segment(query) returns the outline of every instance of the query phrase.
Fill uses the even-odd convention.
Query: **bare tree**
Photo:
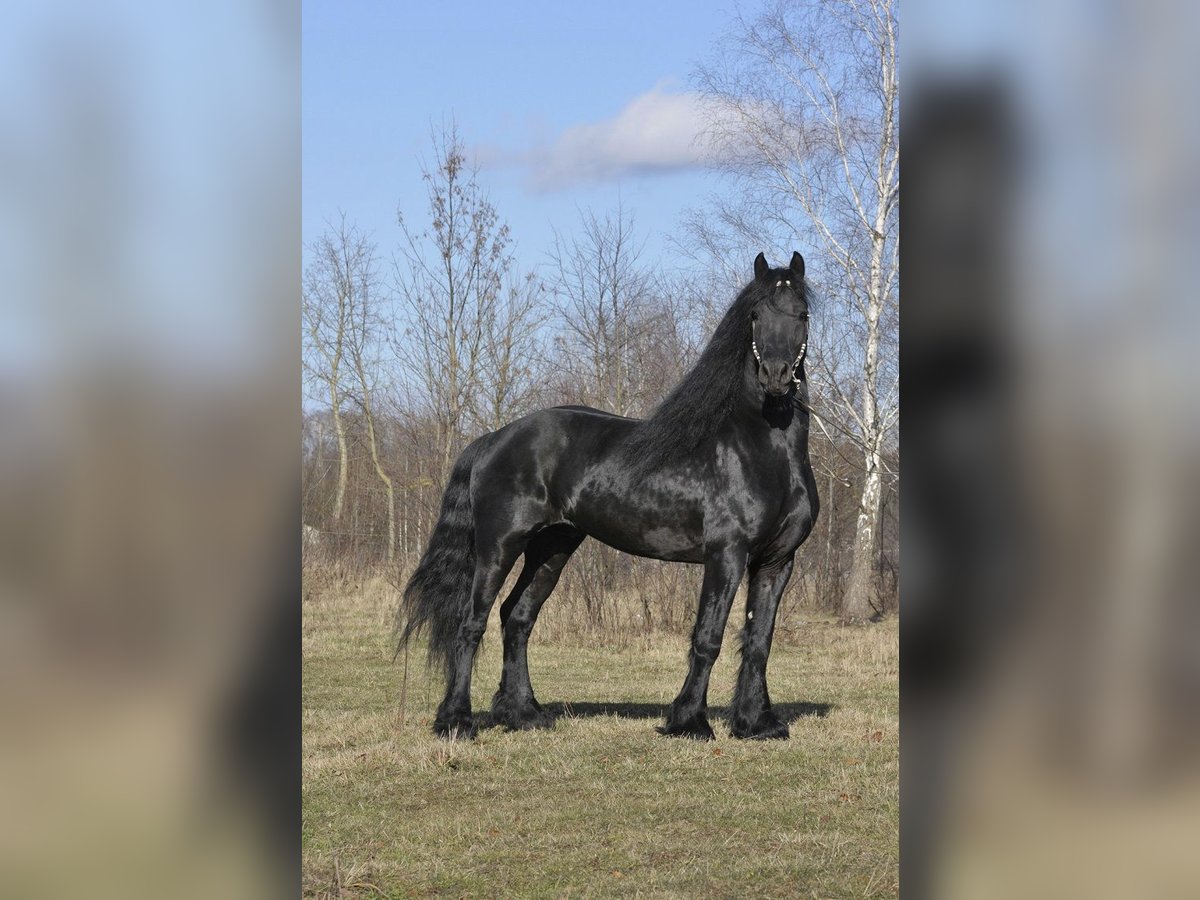
[[[434,135],[435,162],[421,169],[428,191],[429,227],[419,232],[410,227],[402,212],[397,215],[403,237],[395,267],[399,306],[404,318],[403,329],[395,343],[395,351],[410,392],[437,424],[441,476],[444,481],[458,446],[476,414],[477,394],[482,384],[497,327],[503,332],[506,313],[503,309],[505,283],[512,268],[510,232],[482,189],[454,124]],[[513,349],[524,337],[520,328],[513,327]]]
[[[375,473],[383,486],[385,495],[387,530],[386,557],[389,563],[394,559],[396,540],[396,512],[394,483],[381,461],[380,442],[374,398],[380,367],[379,353],[385,329],[383,295],[376,264],[376,249],[373,243],[352,226],[348,228],[343,217],[341,226],[334,237],[349,268],[349,314],[346,332],[346,350],[355,380],[354,398],[362,414],[367,433],[367,443]]]
[[[832,426],[854,439],[862,458],[863,477],[850,571],[841,607],[842,619],[859,622],[873,615],[875,551],[879,535],[885,456],[899,417],[895,330],[898,298],[898,91],[896,57],[898,29],[893,0],[782,0],[754,19],[739,18],[715,60],[698,71],[698,82],[713,111],[709,136],[738,188],[735,198],[720,203],[715,221],[737,239],[773,246],[815,246],[824,251],[810,258],[810,269],[826,296],[844,315],[823,349],[815,340],[813,358],[831,400]]]
[[[480,372],[481,380],[474,409],[477,430],[494,431],[530,409],[540,388],[538,381],[540,358],[539,324],[543,321],[545,286],[533,273],[518,275],[508,272],[505,286],[481,324],[485,337]]]
[[[345,500],[348,472],[348,453],[345,423],[342,416],[347,338],[352,314],[352,296],[355,289],[356,268],[355,249],[346,240],[345,216],[339,228],[331,227],[311,245],[312,259],[306,271],[303,295],[303,316],[305,336],[304,366],[306,374],[327,391],[338,448],[338,468],[337,485],[330,518],[334,524],[341,521]]]
[[[640,262],[643,245],[635,237],[633,217],[619,207],[615,213],[600,217],[590,212],[582,214],[580,234],[567,239],[558,233],[549,255],[551,284],[561,323],[557,360],[562,376],[570,380],[567,391],[576,393],[578,398],[624,416],[640,412],[646,398],[645,366],[639,364],[646,342],[663,310],[652,303],[652,281]],[[653,385],[654,399],[661,397],[662,382]]]

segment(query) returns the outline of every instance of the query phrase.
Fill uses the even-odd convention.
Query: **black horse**
[[[737,587],[748,572],[749,588],[740,667],[730,717],[731,732],[738,738],[787,738],[788,726],[772,711],[765,674],[779,600],[792,572],[794,553],[811,531],[818,513],[818,499],[808,453],[808,392],[804,372],[809,300],[802,256],[794,252],[789,268],[771,269],[761,252],[754,261],[754,280],[739,293],[693,368],[645,421],[580,406],[559,407],[535,412],[471,443],[454,466],[428,547],[405,589],[403,642],[422,629],[428,630],[430,657],[444,664],[448,691],[437,712],[433,730],[442,737],[475,733],[469,699],[473,659],[496,595],[519,556],[524,555],[523,571],[502,606],[503,674],[491,707],[496,721],[512,729],[551,727],[553,719],[536,701],[528,675],[526,645],[533,623],[571,555],[589,535],[623,552],[664,560],[704,564],[704,575],[686,679],[659,732],[708,740],[714,736],[706,714],[708,684]]]

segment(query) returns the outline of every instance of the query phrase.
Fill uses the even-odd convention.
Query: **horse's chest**
[[[775,432],[756,442],[727,445],[718,449],[714,471],[715,482],[706,505],[705,530],[709,539],[726,539],[742,541],[767,553],[785,553],[795,549],[811,529],[815,508],[810,492],[805,448],[789,434]]]
[[[785,541],[793,541],[798,545],[809,532],[813,524],[814,512],[811,495],[801,474],[797,473],[781,512],[780,531]]]
[[[811,530],[814,517],[814,506],[804,460],[794,458],[789,454],[785,461],[764,474],[760,487],[761,504],[758,515],[750,527],[758,540],[782,548],[795,548]]]

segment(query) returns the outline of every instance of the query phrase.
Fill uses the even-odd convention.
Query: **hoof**
[[[778,719],[773,713],[768,712],[752,723],[741,720],[735,718],[731,723],[731,734],[736,738],[740,739],[761,740],[786,739],[790,736],[787,724]]]
[[[470,714],[447,720],[436,719],[433,725],[433,733],[442,739],[450,741],[457,740],[473,740],[476,734],[476,727]]]
[[[498,697],[492,703],[492,713],[495,723],[510,731],[522,731],[544,729],[553,729],[555,725],[555,717],[544,709],[534,700],[521,704],[514,704]]]
[[[711,726],[703,714],[696,714],[683,721],[673,721],[669,718],[665,725],[655,728],[660,734],[672,737],[678,737],[701,741],[715,740],[715,735]]]

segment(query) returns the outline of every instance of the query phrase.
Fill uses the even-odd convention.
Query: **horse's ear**
[[[756,279],[762,279],[768,271],[769,267],[764,255],[761,251],[756,257],[754,261],[754,274]]]
[[[797,280],[803,280],[805,271],[805,263],[803,258],[800,253],[794,252],[791,259],[790,266],[790,270]]]

